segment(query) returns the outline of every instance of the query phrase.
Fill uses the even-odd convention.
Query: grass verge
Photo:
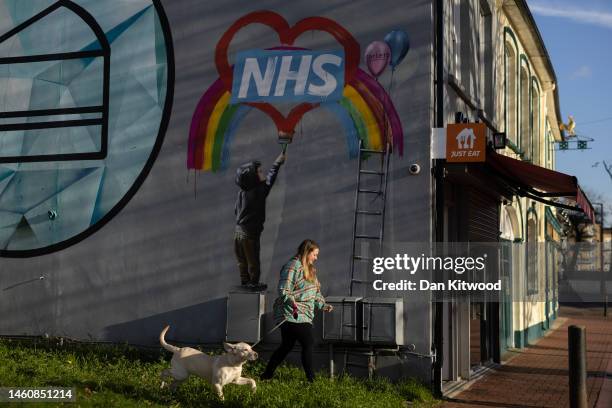
[[[57,340],[20,341],[0,339],[0,387],[75,387],[77,392],[77,402],[60,404],[46,403],[22,403],[23,406],[112,407],[182,407],[317,408],[324,407],[337,408],[348,407],[387,408],[412,406],[423,407],[435,406],[436,402],[427,388],[415,380],[407,380],[394,384],[384,379],[364,380],[346,376],[332,380],[323,375],[318,375],[313,385],[308,383],[301,369],[289,366],[280,366],[273,380],[260,381],[259,377],[265,366],[261,361],[245,365],[245,375],[256,379],[258,387],[254,394],[247,386],[229,385],[224,388],[225,401],[220,401],[209,384],[203,380],[193,376],[173,394],[167,388],[160,389],[160,372],[169,366],[169,354],[156,351],[143,351],[127,346],[90,345],[75,343],[59,344]],[[17,402],[9,406],[21,406]]]

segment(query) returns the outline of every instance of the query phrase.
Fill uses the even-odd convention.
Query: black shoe
[[[242,283],[242,284],[234,286],[231,288],[235,291],[242,292],[250,292],[253,290],[251,285],[248,283]]]
[[[266,372],[264,372],[260,377],[261,380],[269,380],[273,378],[273,374],[270,374]]]
[[[266,290],[267,288],[267,284],[261,283],[249,283],[251,284],[247,285],[252,291],[261,292]]]

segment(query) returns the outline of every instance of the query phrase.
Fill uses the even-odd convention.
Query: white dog
[[[170,326],[165,326],[160,335],[160,344],[167,350],[173,353],[170,369],[165,369],[161,374],[162,379],[172,376],[174,380],[170,387],[173,392],[190,374],[196,375],[210,382],[219,396],[223,401],[223,386],[232,383],[242,385],[250,385],[254,393],[256,389],[255,380],[241,376],[243,364],[247,361],[255,361],[258,357],[257,353],[247,344],[242,342],[235,344],[223,343],[226,353],[218,356],[210,356],[192,348],[186,347],[180,348],[166,343],[164,337]],[[162,387],[166,384],[162,381]]]

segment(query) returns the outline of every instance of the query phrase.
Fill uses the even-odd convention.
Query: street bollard
[[[577,326],[573,325],[568,327],[568,343],[569,377],[569,390],[570,408],[587,408],[586,375],[586,328],[583,326]]]

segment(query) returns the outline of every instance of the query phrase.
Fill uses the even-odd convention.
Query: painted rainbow
[[[336,102],[319,104],[319,108],[327,109],[336,115],[345,130],[349,158],[358,157],[360,140],[365,148],[379,150],[386,148],[387,140],[398,154],[403,156],[403,132],[397,112],[386,91],[378,82],[363,70],[357,69],[355,77],[344,87],[342,99]],[[230,104],[231,94],[225,88],[221,79],[217,79],[208,89],[201,98],[192,117],[189,136],[187,164],[187,168],[214,172],[227,169],[229,163],[231,146],[233,140],[241,122],[253,107],[246,104]]]

